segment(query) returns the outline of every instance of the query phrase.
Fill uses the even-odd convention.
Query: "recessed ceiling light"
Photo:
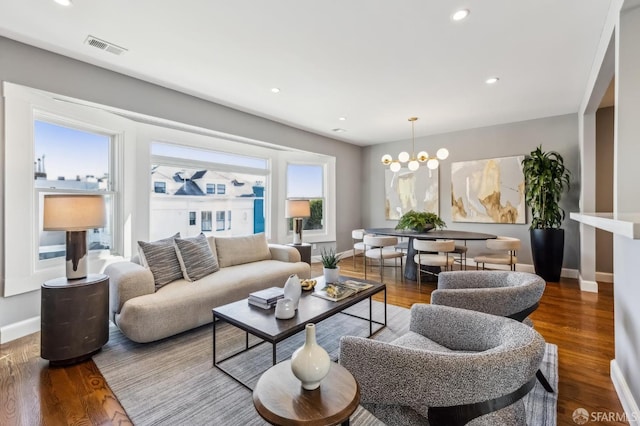
[[[271,92],[275,93],[279,93],[280,91],[280,89],[276,87],[272,88],[271,87]]]
[[[490,77],[492,78],[488,78],[485,82],[487,84],[494,84],[498,82],[499,80],[499,78],[497,77]]]
[[[346,130],[341,128],[335,128],[331,130],[334,132],[339,133],[346,132]]]
[[[470,12],[468,9],[463,9],[456,11],[452,16],[452,20],[456,21],[460,21],[463,20],[468,17],[468,16]]]
[[[72,5],[72,1],[70,0],[53,0],[57,3],[63,6],[70,6]]]
[[[346,121],[346,117],[339,117],[338,120],[341,121]]]

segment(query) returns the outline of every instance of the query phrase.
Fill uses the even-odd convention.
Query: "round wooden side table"
[[[349,426],[349,418],[358,406],[360,398],[359,386],[350,372],[338,364],[332,362],[329,373],[322,381],[318,389],[311,391],[304,390],[300,382],[293,374],[291,370],[291,361],[287,360],[275,365],[266,371],[260,378],[253,392],[253,401],[256,409],[263,419],[274,425],[299,425],[320,426],[341,424]]]
[[[86,278],[70,280],[64,277],[50,280],[42,284],[41,291],[41,357],[50,361],[51,365],[67,365],[83,361],[90,358],[94,354],[108,341],[109,333],[109,276],[102,274],[89,274]]]

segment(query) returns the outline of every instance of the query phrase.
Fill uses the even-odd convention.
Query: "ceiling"
[[[361,145],[408,139],[411,131],[407,118],[416,115],[415,137],[452,131],[577,112],[585,92],[588,77],[611,0],[555,0],[516,1],[510,0],[399,0],[269,0],[192,0],[187,2],[147,0],[74,0],[71,7],[60,6],[52,0],[0,0],[0,35],[322,135]],[[128,50],[117,56],[84,43],[89,34]],[[456,23],[450,17],[459,8],[469,8],[470,16]],[[489,86],[484,80],[495,75],[499,82]],[[281,89],[280,93],[272,93],[273,86]]]

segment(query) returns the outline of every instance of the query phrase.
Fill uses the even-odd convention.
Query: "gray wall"
[[[615,111],[614,107],[600,108],[596,114],[596,212],[613,212],[614,140],[614,115]],[[609,232],[600,229],[596,229],[596,272],[613,273],[613,235]]]
[[[345,249],[351,245],[351,230],[360,227],[361,194],[359,177],[361,173],[361,156],[362,148],[300,130],[149,83],[8,39],[0,36],[0,81],[6,81],[124,109],[232,134],[299,149],[337,157],[337,184],[337,245]],[[39,315],[40,305],[39,291],[0,299],[0,327]],[[0,259],[4,258],[4,225],[0,229]],[[0,191],[4,191],[4,170],[2,172]],[[4,151],[4,141],[1,141],[0,157]],[[4,169],[4,159],[0,158],[0,167]],[[0,197],[0,203],[4,203],[3,192]],[[0,107],[0,118],[5,116]]]
[[[520,238],[522,242],[522,248],[518,254],[519,263],[532,264],[527,225],[452,223],[451,206],[451,163],[453,162],[528,154],[542,143],[543,150],[556,150],[564,157],[565,164],[572,173],[571,190],[562,197],[561,205],[567,213],[563,226],[565,234],[564,268],[578,269],[579,260],[579,228],[576,222],[569,220],[569,211],[578,211],[579,184],[580,174],[577,114],[566,115],[455,132],[419,138],[415,140],[416,152],[424,149],[428,152],[434,152],[441,147],[446,147],[450,153],[448,160],[440,162],[439,173],[440,193],[440,215],[447,224],[447,229],[483,232]],[[384,214],[384,168],[380,162],[381,156],[386,153],[396,156],[401,151],[410,149],[412,142],[408,140],[368,147],[364,151],[363,161],[364,185],[363,191],[365,202],[363,217],[364,225],[370,227],[394,227],[398,221],[386,221]],[[469,242],[469,258],[485,248],[485,242]],[[530,212],[526,214],[530,223]]]

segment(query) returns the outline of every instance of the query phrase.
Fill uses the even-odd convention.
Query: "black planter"
[[[563,263],[564,241],[564,229],[530,229],[530,236],[532,255],[535,271],[537,275],[550,282],[558,282],[560,278]]]

